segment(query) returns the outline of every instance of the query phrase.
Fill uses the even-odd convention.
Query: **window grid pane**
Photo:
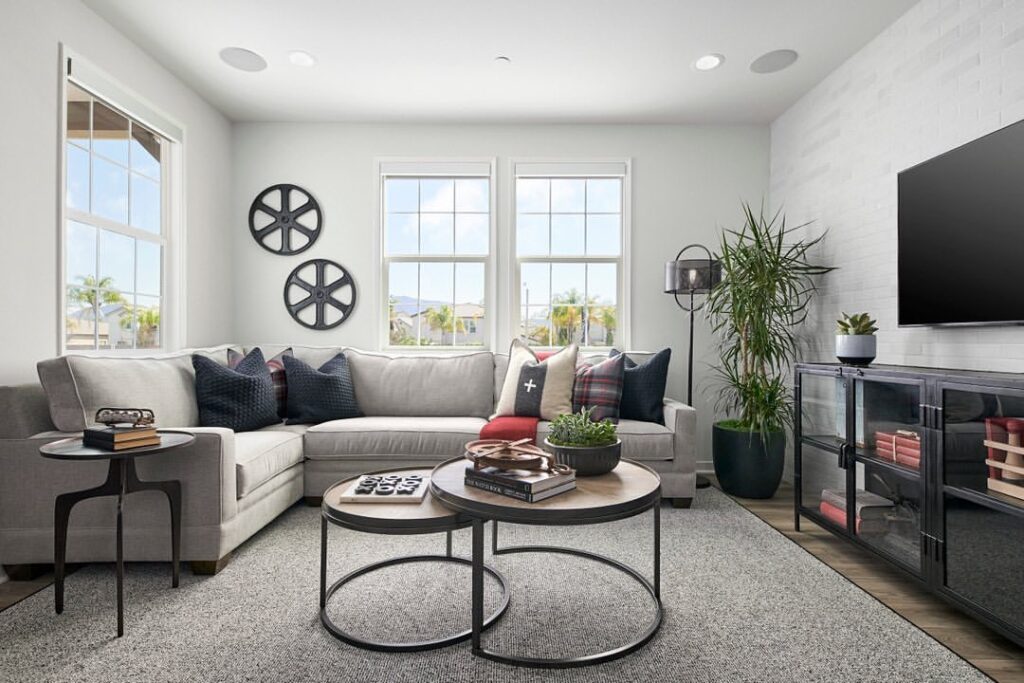
[[[70,82],[67,88],[67,206],[73,217],[65,227],[65,348],[69,350],[159,348],[162,342],[162,306],[163,260],[162,161],[164,140]],[[151,238],[136,237],[138,229],[152,234]]]
[[[394,346],[479,346],[486,343],[486,266],[490,244],[490,177],[384,176],[383,181],[383,233],[384,265],[388,273],[388,344]],[[446,261],[445,257],[472,258],[468,261]],[[429,256],[435,260],[417,260],[416,256]]]
[[[622,178],[530,178],[516,178],[516,255],[520,258],[519,269],[520,282],[519,333],[532,346],[560,346],[574,341],[586,346],[612,346],[616,341],[620,308],[618,294],[621,274],[622,208]],[[564,261],[568,255],[576,261]]]

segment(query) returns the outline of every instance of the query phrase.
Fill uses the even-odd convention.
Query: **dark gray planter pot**
[[[766,444],[760,434],[739,430],[727,429],[715,424],[713,428],[713,462],[716,475],[723,490],[732,495],[743,498],[760,499],[771,498],[777,490],[781,481],[785,460],[786,435],[784,431],[770,433]]]
[[[576,476],[594,476],[609,473],[619,464],[621,453],[621,439],[611,445],[595,447],[577,447],[556,445],[545,439],[544,443],[548,450],[554,454],[557,463],[567,465],[576,470]]]
[[[856,366],[867,366],[875,359],[877,351],[877,338],[873,335],[836,335],[836,357],[844,364]]]

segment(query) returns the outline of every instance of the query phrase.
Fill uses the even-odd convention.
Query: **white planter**
[[[844,364],[859,366],[865,366],[875,359],[877,350],[877,341],[875,335],[836,335],[836,357]]]

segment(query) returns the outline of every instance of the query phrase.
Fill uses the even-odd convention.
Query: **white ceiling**
[[[916,2],[912,0],[478,0],[83,0],[234,120],[496,122],[769,122]],[[751,74],[748,64],[763,53],[780,48],[796,49],[801,58],[785,72],[767,75]],[[248,73],[229,68],[217,55],[226,46],[242,46],[262,54],[270,65],[264,72]],[[726,55],[724,66],[702,74],[691,67],[694,59],[710,51]],[[307,50],[319,60],[314,68],[293,67],[286,56],[291,49]],[[496,55],[509,55],[512,64],[495,63]]]

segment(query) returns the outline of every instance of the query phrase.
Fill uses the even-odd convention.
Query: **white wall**
[[[187,343],[194,346],[221,342],[231,336],[231,287],[230,230],[233,213],[231,202],[231,123],[135,45],[76,0],[4,0],[0,29],[0,97],[0,204],[5,210],[0,226],[0,279],[5,293],[0,304],[0,384],[35,381],[35,361],[57,354],[57,238],[58,129],[59,41],[123,85],[154,105],[157,110],[184,124],[186,140],[187,310]]]
[[[663,263],[689,242],[715,244],[720,226],[738,224],[741,198],[758,203],[768,188],[768,130],[752,126],[525,126],[289,124],[236,124],[234,143],[235,194],[231,227],[235,234],[234,321],[235,336],[240,342],[339,344],[375,349],[377,342],[378,269],[374,261],[374,217],[378,209],[374,157],[498,157],[498,235],[507,234],[510,218],[508,173],[510,157],[628,157],[632,159],[633,220],[632,239],[632,347],[649,351],[671,345],[674,353],[669,388],[671,396],[685,399],[686,323],[684,314],[663,291]],[[275,256],[259,247],[249,234],[246,223],[249,204],[266,186],[282,182],[295,183],[314,193],[324,210],[324,229],[316,245],[294,257]],[[359,290],[359,302],[351,319],[331,331],[317,332],[301,327],[290,318],[282,303],[283,282],[292,268],[308,258],[332,258],[353,271]],[[713,359],[707,325],[699,323],[696,348],[698,389],[694,391],[700,418],[699,460],[710,461],[711,391],[700,395],[700,379],[707,375],[701,364]],[[499,333],[496,348],[503,351],[511,339],[504,294],[499,296]],[[510,279],[503,244],[499,243],[499,292],[506,292]]]
[[[817,321],[807,329],[809,360],[832,360],[833,321],[839,312],[867,310],[878,317],[880,329],[878,362],[954,368],[1024,371],[1024,328],[897,329],[896,268],[897,224],[897,172],[1024,117],[1024,3],[998,0],[950,1],[923,0],[782,115],[771,127],[771,199],[795,221],[814,220],[830,230],[823,249],[824,260],[841,268],[827,278],[817,305]]]

